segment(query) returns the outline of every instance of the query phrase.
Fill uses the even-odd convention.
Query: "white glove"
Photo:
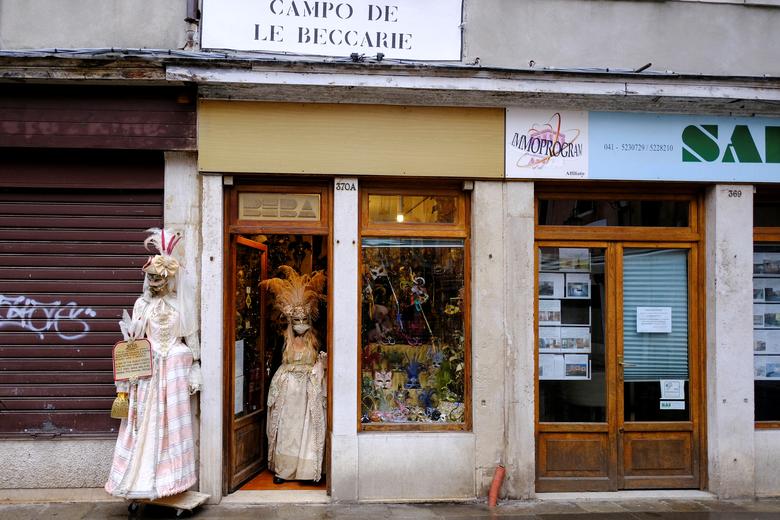
[[[194,361],[191,367],[189,375],[189,390],[190,396],[201,390],[202,384],[202,378],[200,362],[198,361]]]

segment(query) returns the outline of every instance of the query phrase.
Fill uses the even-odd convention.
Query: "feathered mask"
[[[182,239],[181,233],[163,229],[153,228],[146,231],[152,234],[144,241],[144,245],[148,251],[150,245],[155,247],[160,253],[149,257],[142,269],[146,273],[159,275],[167,278],[174,276],[177,272],[180,266],[179,262],[172,256],[173,251]]]
[[[309,318],[316,321],[319,313],[319,302],[325,299],[323,292],[326,280],[323,271],[316,271],[308,275],[300,275],[292,268],[288,266],[281,266],[280,269],[284,274],[286,278],[271,278],[260,283],[275,296],[274,306],[290,320]]]

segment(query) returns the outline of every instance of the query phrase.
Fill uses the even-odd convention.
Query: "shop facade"
[[[194,403],[200,491],[220,499],[256,500],[246,485],[265,469],[268,384],[282,355],[278,321],[259,282],[278,275],[280,266],[326,274],[325,296],[313,325],[327,360],[325,485],[294,493],[267,485],[262,500],[375,501],[468,500],[484,497],[499,464],[507,468],[501,497],[525,499],[553,491],[702,490],[723,497],[779,496],[777,391],[777,278],[780,139],[774,60],[760,24],[771,24],[777,7],[675,2],[582,3],[428,2],[397,2],[400,8],[345,1],[326,14],[322,2],[205,2],[187,2],[185,51],[138,49],[110,38],[72,41],[92,50],[11,52],[3,56],[4,78],[25,83],[2,100],[0,184],[8,225],[0,226],[6,306],[0,328],[3,368],[0,453],[10,462],[0,473],[1,488],[102,487],[119,423],[107,419],[111,400],[110,347],[119,336],[116,320],[140,291],[144,228],[162,224],[185,233],[184,274],[198,291],[204,385]],[[690,23],[719,16],[742,28],[688,42]],[[670,33],[659,41],[653,23],[624,34],[615,20],[654,19]],[[579,28],[587,15],[588,34],[559,30],[560,16]],[[164,34],[185,36],[172,10]],[[68,308],[67,327],[55,319],[54,301]],[[20,295],[25,305],[52,302],[40,312],[15,307]],[[628,54],[614,54],[615,41],[635,42]],[[136,37],[138,20],[122,24],[125,35]],[[530,48],[556,32],[559,44]],[[171,47],[131,39],[133,47]],[[658,55],[655,68],[633,68]],[[68,85],[45,85],[55,77]]]
[[[770,423],[753,421],[759,392],[770,392],[774,384],[765,372],[753,391],[754,357],[749,319],[752,243],[753,183],[766,192],[775,177],[772,119],[742,120],[727,117],[693,116],[726,127],[721,160],[736,141],[736,161],[686,161],[686,149],[698,154],[688,123],[677,127],[663,142],[629,141],[620,115],[598,114],[622,141],[598,142],[601,128],[570,122],[567,112],[534,108],[482,109],[242,102],[203,99],[199,105],[200,169],[203,185],[203,293],[234,293],[219,284],[235,284],[234,255],[244,246],[272,244],[277,235],[305,243],[310,264],[328,272],[326,315],[321,324],[329,359],[327,490],[331,500],[451,500],[484,496],[498,464],[508,468],[503,493],[517,499],[551,491],[614,491],[624,489],[694,489],[728,495],[774,495],[773,473],[760,470],[773,436]],[[237,300],[204,301],[202,335],[227,346],[204,354],[204,365],[224,374],[223,384],[204,389],[202,420],[201,454],[221,444],[223,460],[201,465],[201,489],[216,495],[242,489],[240,477],[230,483],[221,476],[233,461],[230,437],[236,416],[218,403],[235,403],[235,393],[225,396],[235,378],[234,336],[228,336]],[[527,130],[526,143],[562,117],[569,123],[557,138],[565,150],[565,135],[589,135],[569,147],[574,166],[560,154],[525,149],[519,158],[506,150],[522,142],[516,128]],[[680,167],[646,167],[651,146],[666,158],[698,169],[692,178],[681,178]],[[441,384],[441,352],[461,366],[463,377]],[[762,162],[748,162],[737,140],[745,125]],[[627,156],[601,160],[592,148],[614,145]],[[645,114],[635,128],[649,133],[663,116]],[[453,330],[460,337],[461,359],[454,352]],[[763,203],[763,219],[772,219],[771,203]],[[528,173],[514,172],[541,158]],[[773,231],[761,228],[756,236],[771,237]],[[627,171],[625,179],[602,172]],[[305,133],[305,153],[297,152]]]

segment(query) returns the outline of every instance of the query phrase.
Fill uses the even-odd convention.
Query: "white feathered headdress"
[[[179,262],[173,257],[173,253],[176,247],[182,239],[181,233],[166,229],[152,228],[147,230],[151,235],[143,242],[148,251],[150,245],[154,246],[160,254],[149,257],[146,263],[143,267],[144,272],[159,275],[165,277],[170,277],[175,276],[180,266]]]
[[[323,291],[326,279],[323,271],[316,271],[310,274],[299,275],[293,268],[283,265],[279,269],[285,274],[286,278],[274,278],[263,281],[261,285],[270,291],[275,296],[274,306],[282,313],[289,318],[302,319],[308,317],[313,320],[317,319],[319,311],[319,302],[325,298]]]

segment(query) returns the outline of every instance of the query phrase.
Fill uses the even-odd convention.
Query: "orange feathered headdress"
[[[262,281],[261,285],[272,293],[275,297],[274,306],[289,318],[301,319],[308,317],[312,320],[316,320],[319,314],[319,302],[325,299],[323,292],[325,286],[326,278],[322,271],[316,271],[310,274],[300,275],[292,268],[288,266],[281,266],[280,270],[285,274],[286,278],[274,278]]]

